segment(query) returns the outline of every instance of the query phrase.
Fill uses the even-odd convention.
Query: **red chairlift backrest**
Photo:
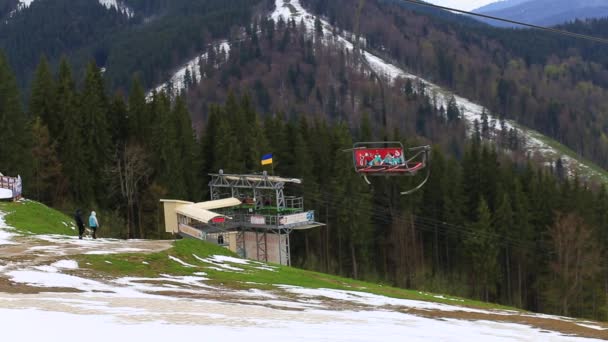
[[[355,168],[358,172],[365,169],[380,167],[403,165],[405,161],[404,150],[402,147],[394,147],[390,148],[357,148],[353,150],[354,152]]]
[[[213,222],[211,223],[216,223],[216,224],[220,223],[224,223],[226,222],[226,218],[222,216],[217,216],[219,217],[214,217],[211,221]]]

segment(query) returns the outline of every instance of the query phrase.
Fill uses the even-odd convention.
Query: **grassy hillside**
[[[80,265],[85,265],[94,270],[114,277],[131,276],[155,277],[161,274],[181,276],[193,275],[199,272],[205,272],[209,279],[208,284],[238,289],[250,289],[271,290],[276,289],[275,285],[289,285],[315,289],[323,288],[366,292],[396,298],[418,300],[487,309],[514,309],[494,304],[415,291],[396,288],[380,284],[376,284],[289,267],[262,263],[253,261],[246,261],[246,264],[227,261],[222,263],[236,269],[218,269],[217,265],[199,260],[208,259],[218,255],[236,257],[232,252],[220,246],[197,240],[186,239],[176,241],[172,249],[159,253],[145,255],[139,254],[105,255],[84,255],[77,258]],[[177,258],[190,266],[185,266],[171,257]]]
[[[0,211],[7,213],[4,219],[9,226],[13,227],[19,232],[26,234],[50,234],[73,235],[77,235],[77,230],[73,229],[74,223],[72,219],[62,213],[37,202],[27,200],[18,202],[0,202]]]

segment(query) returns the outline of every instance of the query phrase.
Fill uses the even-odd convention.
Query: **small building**
[[[163,200],[166,231],[186,237],[199,239],[225,246],[242,257],[267,262],[290,265],[290,233],[295,230],[313,229],[325,225],[315,221],[315,212],[304,210],[304,201],[303,197],[286,196],[284,192],[286,184],[301,184],[302,180],[270,176],[266,173],[259,175],[237,175],[225,174],[221,171],[217,174],[211,174],[210,188],[211,202],[194,203],[177,200]]]
[[[0,173],[0,200],[12,200],[16,201],[20,199],[22,195],[22,181],[20,176],[15,177],[11,177],[5,176]]]

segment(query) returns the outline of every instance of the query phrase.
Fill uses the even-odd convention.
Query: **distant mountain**
[[[488,12],[495,11],[503,10],[514,6],[522,4],[526,2],[535,1],[533,0],[499,0],[499,1],[486,5],[474,10],[473,12],[478,13]]]
[[[604,0],[508,0],[501,2],[492,4],[479,8],[473,12],[539,25],[552,26],[579,19],[608,17],[608,2]],[[486,19],[481,20],[495,26],[510,27],[515,25]]]

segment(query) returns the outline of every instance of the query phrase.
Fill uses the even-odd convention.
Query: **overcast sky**
[[[426,0],[427,2],[439,5],[444,6],[450,7],[463,10],[472,10],[480,7],[490,3],[497,2],[497,0]]]

